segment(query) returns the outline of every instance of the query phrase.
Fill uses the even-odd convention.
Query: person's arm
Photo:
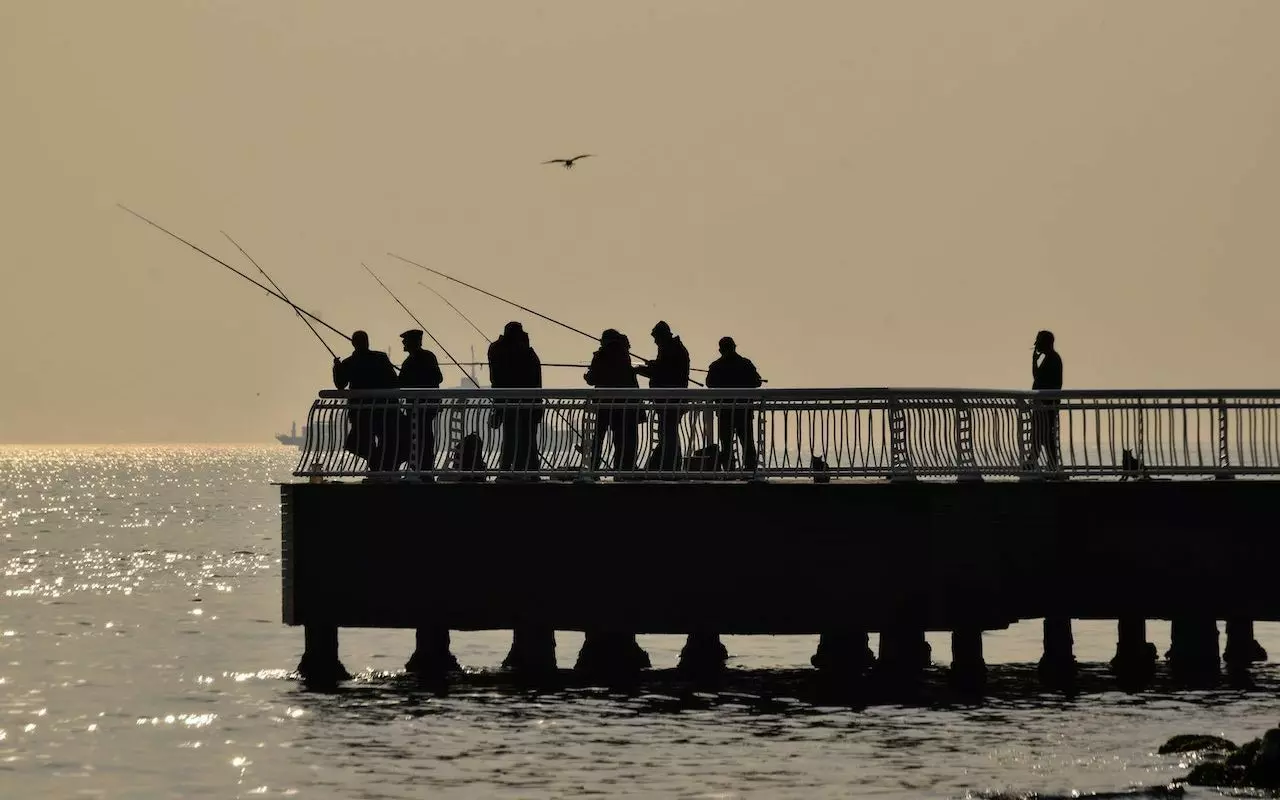
[[[333,381],[336,389],[341,390],[345,389],[350,380],[346,377],[346,370],[342,360],[335,356],[334,358],[332,371],[333,375]]]
[[[536,351],[530,348],[532,367],[532,383],[534,388],[543,388],[542,365]]]
[[[428,352],[428,370],[430,377],[429,383],[433,383],[436,389],[443,383],[443,375],[437,357],[432,353]]]
[[[763,382],[762,378],[754,364],[754,363],[747,359],[746,364],[749,369],[750,381],[753,388],[759,388]]]
[[[721,381],[718,366],[718,362],[714,362],[708,366],[705,388],[721,388]]]

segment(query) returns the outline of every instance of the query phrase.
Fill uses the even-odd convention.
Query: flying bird
[[[593,154],[583,154],[567,159],[555,159],[543,162],[543,164],[551,164],[558,163],[563,164],[565,169],[571,169],[576,161],[583,158],[589,157]]]

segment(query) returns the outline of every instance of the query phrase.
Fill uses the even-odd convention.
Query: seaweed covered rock
[[[1201,751],[1221,751],[1228,752],[1237,750],[1237,745],[1225,738],[1208,735],[1192,734],[1176,735],[1158,749],[1158,754],[1164,754],[1183,753]]]
[[[1160,749],[1160,753],[1185,752],[1198,749],[1210,754],[1207,760],[1195,766],[1182,782],[1197,786],[1275,790],[1280,789],[1280,728],[1274,728],[1267,731],[1261,738],[1253,740],[1238,748],[1190,748],[1165,750],[1180,739],[1189,740],[1196,739],[1230,743],[1215,737],[1176,737]]]

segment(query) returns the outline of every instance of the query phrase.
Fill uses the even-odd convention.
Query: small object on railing
[[[326,481],[321,473],[323,469],[322,461],[316,460],[312,462],[311,468],[312,474],[310,479],[310,483],[317,484],[321,484]]]
[[[817,473],[814,477],[814,482],[820,484],[830,483],[829,465],[823,458],[816,456],[811,456],[811,468]]]

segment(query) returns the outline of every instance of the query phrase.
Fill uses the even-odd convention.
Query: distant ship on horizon
[[[290,433],[286,434],[280,433],[275,434],[275,438],[280,444],[288,446],[289,445],[302,447],[305,442],[307,428],[304,426],[300,435],[295,421],[291,426]]]

